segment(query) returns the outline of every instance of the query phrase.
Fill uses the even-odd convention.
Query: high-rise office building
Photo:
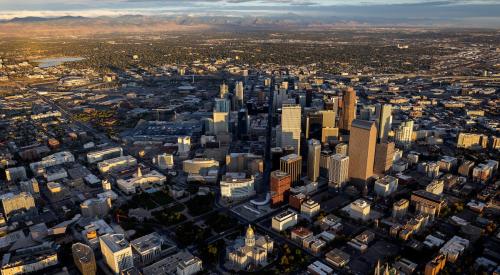
[[[308,152],[307,171],[308,177],[310,181],[316,182],[319,176],[320,164],[321,144],[318,140],[312,139],[308,141]]]
[[[222,83],[220,86],[219,95],[220,98],[225,98],[228,93],[229,89],[227,84],[226,83]]]
[[[76,243],[72,245],[72,253],[75,264],[79,271],[84,275],[92,275],[96,274],[96,263],[94,253],[91,247],[81,243]]]
[[[392,166],[395,148],[395,146],[394,142],[383,142],[381,143],[377,143],[376,145],[375,154],[374,173],[379,174],[383,174],[388,171],[391,167]]]
[[[343,98],[343,103],[342,114],[340,119],[339,128],[347,131],[351,130],[351,125],[356,116],[356,94],[355,90],[351,87],[344,91]]]
[[[410,146],[412,141],[413,129],[414,124],[413,120],[408,120],[406,121],[401,123],[395,132],[395,140],[397,145],[406,148]]]
[[[352,124],[349,140],[349,176],[353,181],[360,182],[366,182],[373,174],[374,163],[377,133],[376,127],[374,122],[355,119]]]
[[[287,173],[280,170],[275,171],[271,172],[270,179],[271,202],[271,204],[273,207],[281,204],[286,201],[288,196],[288,192],[291,186],[291,176]]]
[[[191,146],[191,137],[189,136],[179,136],[177,140],[178,149],[178,153],[181,154],[185,154],[189,153]]]
[[[229,131],[229,113],[227,112],[213,112],[214,133],[216,135],[227,134]]]
[[[328,150],[322,150],[320,154],[320,176],[326,178],[328,178],[328,174],[331,167],[331,161],[330,157],[332,156],[332,152]]]
[[[281,147],[293,146],[296,154],[300,154],[300,147],[301,125],[301,107],[297,105],[283,105],[282,111],[281,124]]]
[[[300,180],[302,171],[302,158],[300,155],[294,154],[288,154],[290,155],[283,156],[280,160],[280,170],[290,174],[292,183],[294,184],[298,182]]]
[[[238,126],[238,130],[237,134],[239,139],[243,139],[244,138],[248,135],[248,131],[250,126],[250,118],[248,114],[248,110],[246,109],[240,109],[238,113],[238,123],[237,128]]]
[[[341,154],[335,154],[330,156],[330,160],[331,166],[328,174],[329,186],[330,187],[335,189],[339,189],[345,186],[349,179],[349,157]]]
[[[239,105],[239,107],[241,107],[243,106],[244,98],[244,87],[243,82],[239,81],[236,84],[235,89],[235,93],[236,99]]]
[[[230,102],[228,99],[224,98],[217,98],[215,99],[214,112],[226,112],[226,113],[230,112],[231,109]]]
[[[335,116],[338,112],[339,103],[339,99],[338,96],[332,96],[325,100],[324,105],[324,109],[326,110],[333,111],[335,114]]]
[[[130,245],[123,234],[107,234],[99,237],[100,246],[103,257],[106,263],[111,270],[115,274],[120,274],[121,272],[134,266],[132,250]]]
[[[331,110],[322,110],[318,112],[322,115],[322,127],[325,128],[333,128],[337,125],[335,125],[336,115],[335,111]]]
[[[376,107],[377,123],[378,137],[380,141],[386,141],[390,132],[392,124],[392,105],[388,104],[377,104]]]
[[[316,139],[320,139],[323,126],[323,114],[319,112],[310,112],[312,113],[307,113],[306,117],[306,121],[305,138],[308,139],[312,138]]]
[[[287,100],[288,98],[288,94],[286,90],[285,89],[281,89],[275,88],[273,92],[273,110],[278,110],[276,109],[282,108],[283,102]]]

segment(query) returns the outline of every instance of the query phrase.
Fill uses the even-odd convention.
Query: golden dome
[[[254,231],[251,226],[252,225],[249,225],[246,232],[246,236],[247,238],[255,236],[254,235]]]

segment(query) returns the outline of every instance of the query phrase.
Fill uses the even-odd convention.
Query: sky
[[[449,25],[455,24],[476,26],[500,27],[500,0],[494,0],[17,0],[0,0],[0,19],[9,19],[17,17],[39,16],[43,17],[72,16],[83,16],[92,17],[99,16],[144,15],[234,16],[288,16],[293,15],[298,17],[317,18],[317,20],[327,20],[332,17],[344,20],[380,22],[403,21],[412,22],[445,22]]]

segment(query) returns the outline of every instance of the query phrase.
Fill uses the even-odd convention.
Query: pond
[[[34,60],[32,61],[40,64],[38,66],[41,68],[46,68],[60,65],[61,64],[67,62],[73,62],[82,60],[85,58],[77,57],[58,57],[54,58],[49,58]]]

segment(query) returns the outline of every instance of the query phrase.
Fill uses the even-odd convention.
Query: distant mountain
[[[50,21],[67,20],[71,20],[82,19],[86,17],[78,16],[62,16],[60,17],[15,17],[9,20],[3,20],[3,22],[18,23],[23,23],[42,22]]]
[[[188,15],[172,16],[163,15],[159,16],[131,15],[126,15],[115,17],[102,16],[98,17],[69,16],[55,17],[33,17],[15,18],[8,20],[0,21],[0,36],[76,36],[112,33],[140,33],[163,32],[182,32],[208,30],[222,30],[227,31],[236,30],[240,31],[251,30],[320,30],[340,27],[373,26],[408,26],[407,22],[399,24],[392,21],[376,20],[365,20],[361,21],[344,19],[331,16],[327,17],[310,17],[302,16],[292,13],[270,16],[192,16]],[[422,22],[413,22],[417,25]]]

